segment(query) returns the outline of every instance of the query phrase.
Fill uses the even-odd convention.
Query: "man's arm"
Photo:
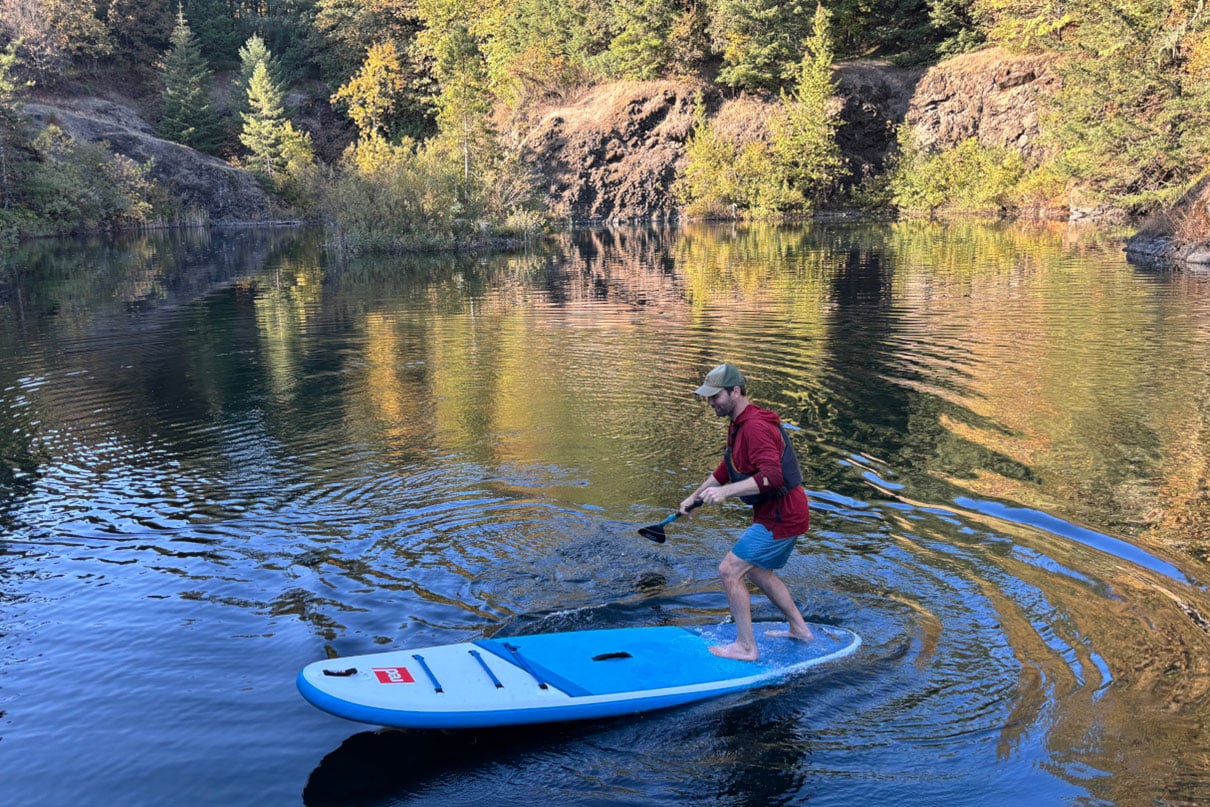
[[[708,504],[718,504],[728,498],[754,494],[759,492],[759,487],[754,478],[748,478],[734,483],[722,484],[713,473],[698,487],[698,489],[681,503],[680,510],[681,514],[688,514],[687,508],[699,499]]]

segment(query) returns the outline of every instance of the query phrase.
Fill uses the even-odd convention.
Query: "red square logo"
[[[373,668],[373,671],[377,678],[379,683],[386,684],[409,683],[413,683],[414,679],[406,667],[392,667],[388,668]]]

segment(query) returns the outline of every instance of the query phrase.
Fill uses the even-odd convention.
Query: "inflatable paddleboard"
[[[790,675],[853,654],[862,641],[855,633],[842,628],[812,624],[813,642],[766,636],[767,630],[786,630],[785,623],[756,623],[760,660],[747,662],[715,657],[708,647],[734,641],[735,625],[699,627],[660,626],[529,635],[333,659],[309,664],[298,675],[297,686],[304,698],[320,709],[343,718],[375,725],[408,728],[474,728],[599,718],[666,708],[780,682]]]

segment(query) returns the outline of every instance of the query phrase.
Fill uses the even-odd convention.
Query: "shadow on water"
[[[451,779],[465,778],[491,767],[505,769],[523,764],[526,757],[563,743],[576,740],[591,732],[591,726],[570,726],[509,727],[486,730],[450,732],[388,729],[358,733],[350,737],[325,757],[311,774],[303,791],[303,802],[310,807],[334,807],[338,805],[370,805],[394,803]]]

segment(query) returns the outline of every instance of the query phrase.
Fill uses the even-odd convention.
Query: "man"
[[[809,503],[802,485],[802,474],[789,439],[776,413],[751,403],[746,396],[746,379],[734,365],[724,363],[711,370],[694,394],[704,397],[718,416],[731,418],[723,461],[680,506],[679,513],[686,515],[696,500],[715,505],[735,496],[753,505],[753,524],[740,537],[719,565],[719,572],[737,630],[735,643],[709,648],[717,656],[752,661],[759,657],[753,629],[748,581],[755,583],[784,614],[789,623],[789,631],[768,631],[767,635],[808,641],[814,638],[784,583],[774,573],[787,562],[798,537],[808,530]]]

